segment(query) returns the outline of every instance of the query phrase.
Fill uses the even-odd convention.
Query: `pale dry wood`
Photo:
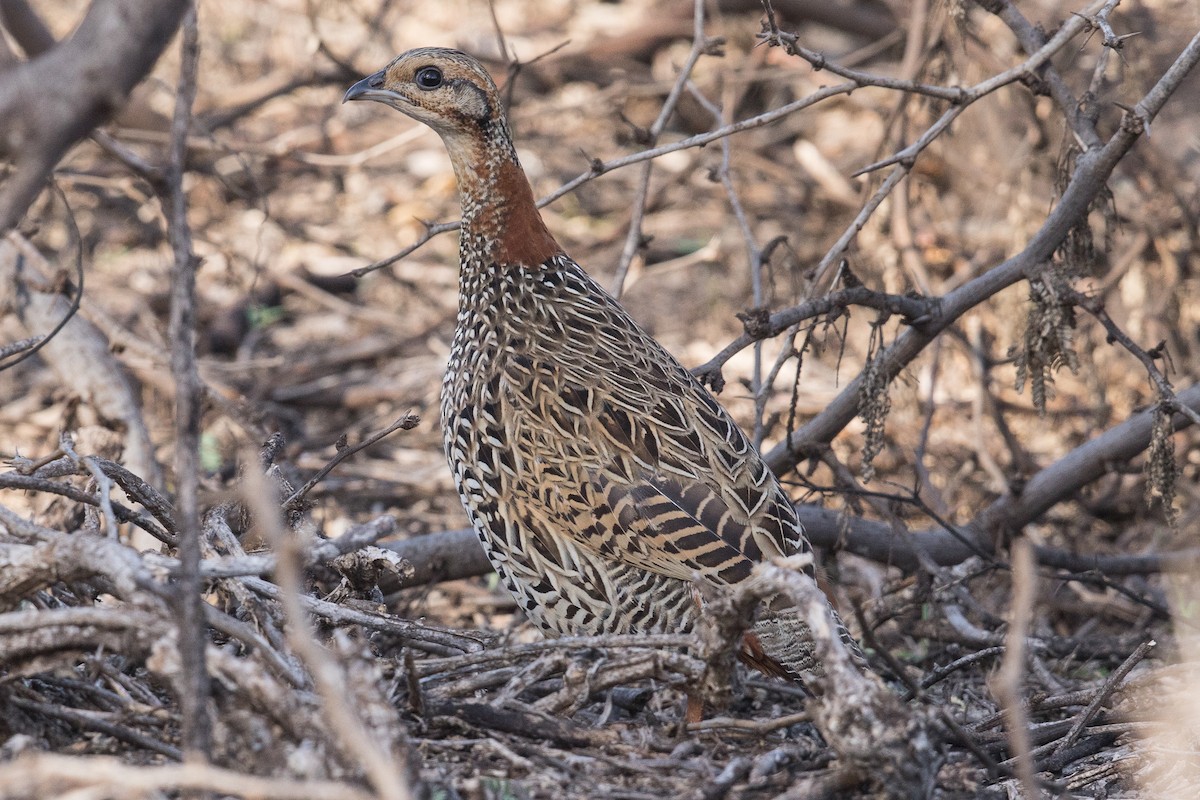
[[[1025,706],[1022,685],[1026,669],[1027,638],[1031,626],[1036,586],[1035,564],[1031,544],[1022,538],[1013,545],[1013,598],[1008,620],[1009,627],[1005,639],[1005,650],[1000,670],[990,683],[993,692],[1004,711],[1006,733],[1015,761],[1018,776],[1026,797],[1033,800],[1042,796],[1034,775],[1035,769],[1032,752],[1028,712]]]
[[[37,753],[29,753],[0,766],[0,783],[6,796],[18,796],[65,800],[82,796],[128,797],[132,794],[191,789],[265,800],[376,800],[377,796],[347,782],[279,777],[261,777],[200,763],[157,765],[129,765],[113,757],[92,756],[78,757]]]
[[[156,487],[163,485],[161,470],[154,456],[154,446],[143,416],[139,386],[111,351],[107,337],[89,320],[86,309],[72,317],[38,353],[54,371],[62,385],[93,406],[100,417],[115,424],[124,431],[125,445],[122,461],[129,470]],[[55,283],[65,267],[51,263],[24,236],[11,232],[0,241],[0,312],[12,316],[30,337],[48,335],[70,311],[70,302]]]

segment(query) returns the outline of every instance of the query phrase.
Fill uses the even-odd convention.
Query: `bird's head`
[[[431,127],[448,140],[464,136],[478,137],[503,119],[497,87],[481,64],[471,56],[456,50],[441,48],[418,48],[399,55],[383,69],[359,81],[349,88],[342,102],[354,100],[374,100],[385,104]]]
[[[542,221],[511,140],[497,87],[481,64],[471,56],[455,50],[439,48],[418,48],[399,55],[388,66],[351,86],[343,101],[375,99],[433,128],[442,137],[451,158],[463,204],[463,228],[476,234],[462,239],[469,246],[482,241],[483,252],[471,252],[464,262],[491,262],[529,266],[540,265],[562,251]]]

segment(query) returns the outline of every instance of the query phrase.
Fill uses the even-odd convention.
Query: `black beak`
[[[361,99],[371,99],[370,95],[380,91],[384,83],[384,71],[381,70],[357,82],[350,87],[343,98],[343,103],[354,100]]]

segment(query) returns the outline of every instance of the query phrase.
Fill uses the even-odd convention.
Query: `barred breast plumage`
[[[688,631],[702,611],[694,580],[729,586],[749,578],[755,563],[809,549],[789,498],[748,440],[702,385],[630,317],[623,307],[562,251],[543,223],[514,150],[495,85],[477,60],[455,50],[424,48],[406,53],[351,88],[345,98],[378,100],[434,128],[447,144],[461,197],[459,314],[441,397],[446,453],[466,511],[493,565],[529,617],[550,634]],[[807,628],[784,602],[774,602],[760,614],[743,644],[742,657],[763,671],[799,680],[818,667]],[[861,652],[838,620],[842,635],[858,658]]]

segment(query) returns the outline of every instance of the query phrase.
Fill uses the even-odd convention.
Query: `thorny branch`
[[[1179,402],[1171,383],[1159,368],[1156,362],[1164,356],[1165,341],[1148,351],[1133,341],[1116,323],[1105,309],[1101,298],[1088,296],[1076,290],[1071,289],[1066,294],[1066,299],[1073,304],[1085,310],[1097,320],[1106,330],[1109,343],[1117,343],[1137,359],[1143,366],[1155,386],[1163,408],[1168,413],[1181,413],[1193,424],[1200,424],[1200,413],[1187,405]]]
[[[859,286],[836,291],[805,302],[797,306],[772,313],[765,318],[759,314],[747,314],[741,317],[746,331],[727,345],[706,363],[693,369],[695,375],[719,393],[725,384],[721,376],[721,368],[728,360],[754,342],[774,337],[800,323],[819,318],[829,318],[856,305],[875,309],[886,314],[898,314],[906,324],[920,327],[932,319],[938,302],[905,295],[891,295]]]

